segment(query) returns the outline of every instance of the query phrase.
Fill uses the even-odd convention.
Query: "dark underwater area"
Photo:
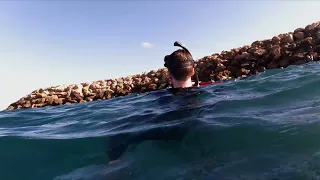
[[[0,180],[118,180],[166,180],[217,179],[221,180],[238,179],[257,179],[261,180],[278,179],[320,179],[320,63],[313,62],[308,64],[280,69],[272,69],[260,74],[239,80],[232,80],[219,84],[202,87],[195,91],[181,95],[173,95],[165,89],[143,94],[136,94],[93,102],[32,109],[26,109],[0,112]],[[112,153],[117,155],[117,160],[111,163],[109,149],[115,147]]]

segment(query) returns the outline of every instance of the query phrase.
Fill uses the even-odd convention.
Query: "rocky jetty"
[[[313,61],[319,61],[320,47],[320,21],[309,25],[304,28],[298,28],[292,32],[280,34],[270,39],[254,42],[250,45],[246,45],[242,47],[232,49],[229,51],[222,51],[219,55],[218,53],[203,57],[196,62],[196,68],[198,72],[200,81],[218,81],[225,80],[253,75],[263,72],[267,69],[281,68],[285,68],[291,65],[298,65]],[[8,110],[28,108],[37,108],[47,106],[53,106],[65,104],[89,102],[87,101],[103,100],[119,96],[123,96],[133,93],[142,93],[166,88],[168,81],[166,67],[146,73],[115,79],[100,80],[89,83],[76,84],[65,86],[55,86],[36,90],[8,106]]]

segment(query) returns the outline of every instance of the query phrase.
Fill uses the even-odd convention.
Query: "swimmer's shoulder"
[[[197,92],[199,89],[199,87],[193,86],[194,87],[180,88],[169,88],[166,90],[175,95],[186,94],[194,92]]]

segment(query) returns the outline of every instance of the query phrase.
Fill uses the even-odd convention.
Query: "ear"
[[[194,76],[195,72],[195,68],[193,68],[192,73],[191,77],[192,76]]]
[[[167,75],[170,81],[172,81],[172,75],[168,72],[167,71]]]

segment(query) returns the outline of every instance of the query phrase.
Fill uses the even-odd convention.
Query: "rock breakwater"
[[[252,44],[222,52],[206,56],[196,61],[196,69],[198,73],[200,81],[222,81],[241,77],[245,77],[263,72],[267,69],[281,68],[285,68],[291,65],[298,65],[313,61],[319,61],[320,47],[320,21],[306,26],[305,28],[298,28],[291,32],[280,34],[270,39],[252,42]],[[169,81],[167,75],[167,68],[160,68],[160,69],[141,74],[115,79],[109,79],[96,81],[88,83],[75,84],[64,86],[54,86],[36,90],[8,106],[7,110],[30,108],[36,108],[48,106],[55,106],[65,104],[80,103],[98,100],[103,100],[119,96],[123,96],[133,93],[143,93],[166,88]]]

